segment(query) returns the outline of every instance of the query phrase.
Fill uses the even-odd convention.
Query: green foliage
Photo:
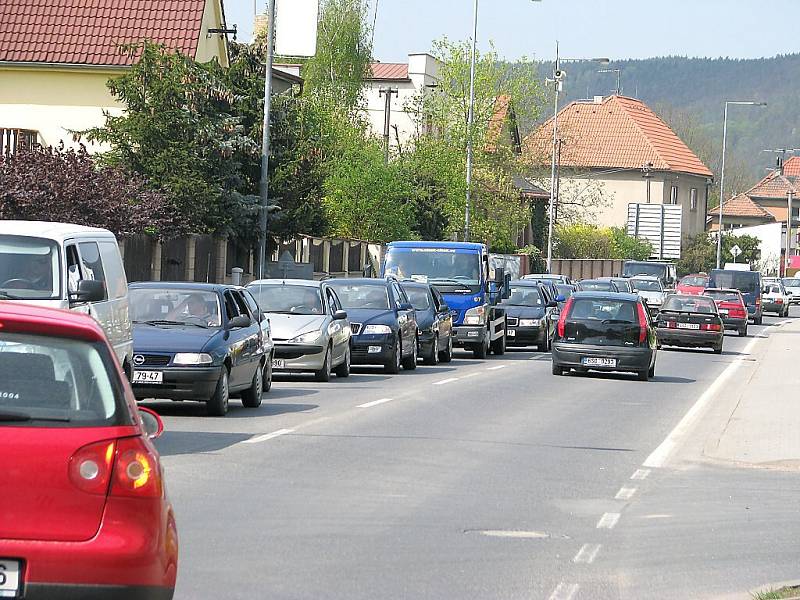
[[[556,226],[554,241],[554,255],[559,258],[572,259],[586,258],[605,259],[645,260],[650,256],[652,251],[651,245],[647,241],[638,240],[630,236],[621,228],[603,228],[593,225],[582,223]]]
[[[613,244],[613,252],[616,258],[620,258],[628,260],[646,260],[652,255],[652,246],[647,240],[640,240],[628,235],[625,229],[620,227],[610,227]]]
[[[707,233],[702,233],[685,241],[681,259],[676,262],[676,268],[679,275],[701,272],[707,272],[716,267],[716,254],[717,244],[716,239]],[[722,264],[735,262],[754,265],[760,258],[759,239],[753,236],[727,233],[722,236],[722,249],[721,260]],[[730,251],[734,245],[738,245],[743,252],[735,260]]]
[[[546,271],[546,258],[543,252],[539,247],[533,245],[529,245],[515,251],[516,254],[525,254],[528,258],[528,272],[533,273],[542,273]]]

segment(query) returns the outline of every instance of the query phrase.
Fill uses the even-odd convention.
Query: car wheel
[[[439,358],[442,363],[451,363],[453,356],[453,344],[452,337],[448,335],[448,340],[447,347],[444,351],[440,352]]]
[[[253,377],[250,387],[242,392],[241,396],[243,406],[250,408],[256,408],[260,406],[262,402],[264,375],[264,367],[259,363]]]
[[[389,360],[384,366],[384,372],[388,374],[397,374],[400,372],[401,362],[401,348],[399,340],[396,340],[394,348]]]
[[[723,344],[721,343],[716,346],[713,347],[713,352],[716,354],[722,354],[723,350]]]
[[[650,371],[649,369],[647,370],[641,371],[637,373],[637,379],[640,381],[648,381],[650,376]]]
[[[264,368],[263,389],[263,393],[268,393],[271,389],[273,380],[273,376],[272,359],[273,355],[271,352],[267,357]]]
[[[434,365],[438,364],[439,360],[440,353],[439,344],[439,339],[438,335],[435,335],[431,347],[430,353],[423,357],[423,363],[427,365]]]
[[[762,316],[758,316],[758,317],[754,319],[754,324],[758,325],[762,325],[763,321],[763,314]]]
[[[230,395],[228,377],[228,372],[227,368],[223,366],[222,371],[213,395],[207,402],[207,411],[210,416],[216,416],[220,417],[226,415],[228,410],[229,400]]]
[[[655,361],[652,366],[650,368],[648,372],[648,378],[652,378],[655,377]]]
[[[321,382],[328,382],[331,376],[332,366],[331,347],[329,346],[326,351],[324,359],[323,366],[318,370],[314,372],[314,376],[316,381]]]
[[[507,342],[506,331],[508,331],[504,329],[504,334],[498,339],[491,343],[491,349],[492,353],[498,356],[504,355],[506,350],[506,340]]]
[[[345,357],[343,363],[336,368],[335,371],[336,375],[341,378],[345,378],[349,377],[351,369],[351,353],[349,344],[345,351]]]
[[[402,366],[404,370],[414,370],[417,368],[418,350],[418,343],[415,337],[412,346],[412,351],[411,356],[402,359]]]
[[[738,335],[741,337],[747,337],[748,333],[748,326],[746,322],[745,325],[739,328],[738,331]]]
[[[558,376],[562,376],[564,373],[564,369],[554,363],[552,365],[552,374]]]
[[[486,359],[489,349],[489,345],[488,332],[487,330],[486,336],[483,342],[479,346],[474,347],[473,352],[474,357],[478,359]]]

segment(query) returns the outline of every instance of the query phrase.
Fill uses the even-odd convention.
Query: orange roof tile
[[[757,198],[786,198],[790,191],[797,196],[800,189],[797,184],[800,184],[799,178],[792,176],[781,175],[778,171],[773,171],[745,193],[749,196]]]
[[[409,79],[408,66],[407,64],[397,63],[370,63],[370,74],[367,79],[376,80],[405,80]]]
[[[640,100],[617,95],[613,95],[603,99],[602,103],[583,101],[573,102],[560,111],[558,117],[559,127],[564,144],[561,155],[561,164],[568,167],[640,169],[645,163],[652,162],[654,170],[686,173],[709,177],[714,176],[710,170],[675,133],[671,128]],[[552,118],[541,126],[526,139],[526,144],[531,152],[539,151],[548,156],[552,142]]]
[[[800,176],[800,156],[793,156],[784,161],[784,175],[789,176]]]
[[[0,0],[0,61],[34,63],[80,64],[102,66],[128,66],[135,59],[118,51],[119,44],[138,42],[147,39],[194,57],[201,32],[201,22],[206,0]]]
[[[727,200],[722,204],[723,217],[757,217],[770,221],[774,220],[773,215],[768,211],[754,202],[750,197],[745,194],[739,194]],[[708,210],[708,216],[717,216],[719,212],[718,208]]]

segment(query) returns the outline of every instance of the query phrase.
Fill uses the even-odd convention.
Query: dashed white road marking
[[[464,379],[477,376],[481,374],[478,372],[471,372],[473,373],[468,373],[464,375],[461,376],[460,379]]]
[[[573,600],[579,589],[579,584],[568,584],[561,581],[555,589],[549,598],[549,600]]]
[[[645,515],[639,518],[646,519],[663,519],[672,518],[672,515],[666,514],[652,514],[648,515]]]
[[[524,539],[545,539],[551,537],[547,532],[532,531],[506,530],[482,530],[479,534],[489,537]]]
[[[377,400],[370,402],[366,403],[356,406],[359,408],[371,408],[371,407],[390,402],[394,399],[391,398],[385,398]]]
[[[634,473],[629,479],[636,480],[644,480],[650,475],[651,471],[650,469],[637,469]]]
[[[499,365],[491,367],[490,367],[486,370],[490,371],[494,371],[506,368],[508,366],[506,365]]]
[[[288,434],[293,433],[296,429],[281,429],[274,432],[254,437],[243,441],[243,443],[253,444],[262,442],[266,441]]]
[[[600,520],[599,520],[595,528],[602,529],[613,529],[616,525],[621,517],[620,513],[604,513]]]
[[[443,385],[451,383],[460,380],[458,379],[460,378],[456,377],[454,378],[450,378],[438,381],[439,382],[434,382],[433,385]]]
[[[573,563],[582,563],[589,564],[593,563],[601,548],[601,544],[589,544],[587,543],[582,546],[579,551],[573,559]]]
[[[627,500],[631,499],[636,492],[638,488],[622,487],[618,492],[615,497],[616,500]]]
[[[671,454],[678,445],[689,433],[708,403],[713,399],[725,383],[743,363],[744,359],[749,358],[752,349],[759,338],[754,337],[742,351],[742,355],[729,365],[704,392],[667,437],[649,456],[643,463],[643,467],[660,468],[665,464]]]

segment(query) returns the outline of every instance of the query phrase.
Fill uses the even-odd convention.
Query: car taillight
[[[637,302],[638,315],[639,327],[639,343],[643,343],[647,340],[648,326],[648,319],[647,315],[643,306],[640,302]]]
[[[704,323],[700,325],[700,329],[706,331],[720,331],[720,325],[716,323]]]
[[[574,297],[570,297],[565,304],[561,312],[557,326],[557,333],[559,338],[563,338],[565,334],[565,327],[566,319],[574,301]]]
[[[85,446],[77,450],[70,459],[68,469],[70,479],[74,485],[83,491],[90,494],[103,495],[107,493],[114,461],[116,440],[107,440]]]
[[[761,297],[756,297],[755,304],[756,306],[760,306],[761,304]]]
[[[670,328],[677,328],[677,322],[673,320],[667,322],[667,327]]]
[[[156,457],[146,446],[143,439],[138,437],[120,439],[117,444],[117,450],[109,496],[122,497],[144,497],[155,498],[162,496],[162,480],[158,461]]]
[[[775,301],[776,304],[783,304],[783,299],[779,298],[778,297]]]

